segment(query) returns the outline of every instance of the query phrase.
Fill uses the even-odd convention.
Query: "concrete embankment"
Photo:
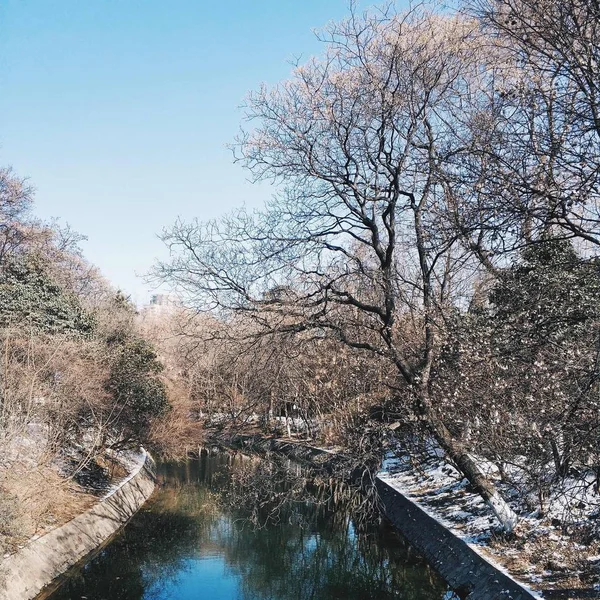
[[[0,561],[0,600],[32,600],[63,573],[105,542],[135,514],[153,492],[155,484],[154,465],[151,456],[145,453],[142,462],[114,491],[85,512],[63,525],[30,542],[17,552]]]
[[[451,588],[462,598],[469,600],[533,600],[537,597],[475,551],[464,541],[430,515],[422,508],[386,482],[382,477],[376,477],[376,484],[385,513],[391,522],[413,546],[417,549],[448,583]],[[348,464],[341,456],[326,450],[297,443],[257,436],[238,436],[233,442],[234,447],[260,453],[276,452],[303,463],[316,466],[318,469],[338,473],[338,467]]]
[[[392,523],[427,560],[460,596],[469,600],[533,600],[535,596],[476,552],[464,541],[395,488],[388,484],[384,479],[377,477],[376,485],[387,516]]]

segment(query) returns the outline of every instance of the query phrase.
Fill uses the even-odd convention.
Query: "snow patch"
[[[139,451],[128,451],[111,453],[114,459],[121,463],[122,466],[128,471],[128,475],[115,483],[109,487],[107,493],[102,498],[103,501],[111,496],[125,484],[138,474],[145,464],[147,456],[147,451],[142,447],[140,447]]]

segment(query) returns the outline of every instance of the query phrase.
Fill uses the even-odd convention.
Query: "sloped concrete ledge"
[[[145,453],[144,462],[114,491],[85,512],[77,516],[67,523],[28,543],[25,547],[0,562],[0,600],[32,600],[58,577],[107,540],[135,514],[153,492],[155,484],[154,463],[149,454]]]
[[[375,482],[387,516],[393,524],[419,551],[461,597],[470,600],[534,600],[535,596],[482,557],[457,536],[428,514],[420,507],[391,486],[384,480],[378,477]]]

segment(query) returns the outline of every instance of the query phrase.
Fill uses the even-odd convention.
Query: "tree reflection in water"
[[[273,494],[274,488],[260,485],[249,495],[245,507],[240,502],[240,472],[253,473],[252,466],[226,454],[220,454],[185,463],[160,465],[159,474],[163,485],[150,504],[137,514],[119,536],[86,565],[70,574],[62,587],[51,596],[51,600],[168,600],[218,600],[284,600],[385,599],[428,600],[446,598],[447,587],[386,523],[353,520],[347,506],[349,500],[335,500],[329,491],[309,485],[309,494],[304,498],[299,494],[300,486],[274,475],[279,491],[275,500],[265,497]],[[249,484],[249,478],[244,477],[242,489]]]

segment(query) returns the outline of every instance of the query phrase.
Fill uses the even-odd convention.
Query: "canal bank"
[[[63,583],[47,600],[74,600],[84,597],[88,600],[209,600],[399,600],[450,600],[448,586],[424,559],[387,521],[356,520],[352,498],[336,493],[326,484],[295,488],[297,469],[286,469],[285,461],[250,460],[231,452],[201,452],[199,459],[157,463],[158,488],[152,498],[102,550],[61,578]],[[272,476],[282,494],[272,494],[273,485],[262,486],[265,476]]]
[[[386,476],[378,475],[375,481],[383,509],[389,520],[402,534],[427,560],[459,595],[467,600],[534,600],[542,598],[522,585],[476,551],[450,529],[386,480]],[[318,470],[331,473],[344,473],[348,478],[352,477],[352,468],[346,468],[344,457],[328,450],[299,443],[258,436],[237,436],[230,444],[238,449],[261,454],[276,452]]]
[[[152,457],[144,450],[139,463],[118,486],[91,508],[63,525],[30,542],[13,554],[5,557],[0,564],[0,600],[31,600],[37,596],[58,577],[108,540],[135,514],[151,495],[155,487],[154,465]]]

